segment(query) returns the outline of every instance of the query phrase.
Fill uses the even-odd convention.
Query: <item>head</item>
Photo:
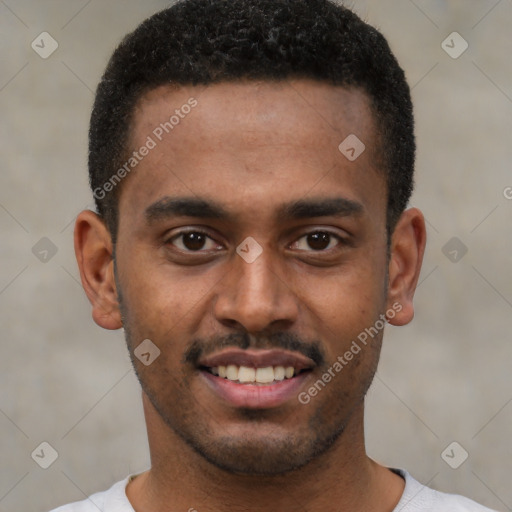
[[[378,363],[384,320],[401,326],[413,318],[412,302],[425,244],[425,226],[419,210],[405,210],[412,190],[415,147],[410,93],[402,71],[382,35],[345,8],[325,0],[184,0],[146,20],[118,46],[98,87],[90,126],[89,171],[98,213],[83,212],[76,221],[75,246],[84,286],[92,304],[94,321],[108,330],[124,327],[128,347],[144,393],[148,422],[178,439],[214,466],[233,472],[256,474],[284,473],[302,467],[331,448],[360,412]],[[295,366],[296,375],[272,398],[258,399],[257,383],[253,393],[226,390],[218,369],[228,363],[243,367]],[[306,405],[303,393],[327,373],[332,376]],[[352,349],[353,357],[342,365],[339,358]]]

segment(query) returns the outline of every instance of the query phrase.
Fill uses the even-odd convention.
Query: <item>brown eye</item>
[[[187,252],[198,252],[204,250],[211,250],[217,246],[214,242],[207,234],[200,231],[189,231],[179,233],[170,239],[168,243],[173,245],[182,251]],[[210,241],[210,247],[207,246]]]
[[[308,246],[315,250],[325,250],[329,245],[331,239],[331,235],[327,233],[315,233],[307,236]]]
[[[333,245],[338,245],[341,241],[340,237],[328,232],[322,231],[318,231],[307,234],[303,236],[295,243],[298,249],[311,252],[312,251],[324,251],[333,247],[332,241],[336,241],[338,243]]]

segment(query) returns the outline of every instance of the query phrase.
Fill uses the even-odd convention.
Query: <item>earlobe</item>
[[[84,210],[78,216],[75,224],[74,237],[75,253],[80,272],[82,286],[93,307],[92,314],[94,321],[100,326],[106,329],[118,329],[122,327],[122,323],[114,275],[113,247],[110,234],[102,219],[95,213],[89,210]]]
[[[392,236],[389,266],[388,301],[388,308],[392,308],[397,311],[396,315],[388,320],[392,325],[405,325],[411,321],[414,315],[413,299],[421,269],[426,242],[426,230],[423,214],[416,208],[411,208],[404,212],[398,221]]]

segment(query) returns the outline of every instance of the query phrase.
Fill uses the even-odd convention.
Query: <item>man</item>
[[[99,85],[91,120],[89,164],[91,185],[99,214],[84,210],[76,220],[75,247],[83,285],[91,302],[95,322],[106,330],[124,328],[132,361],[141,384],[151,457],[151,470],[128,478],[80,503],[58,508],[60,512],[100,510],[104,512],[239,511],[482,511],[489,510],[465,498],[436,492],[419,484],[405,471],[383,467],[366,456],[364,440],[364,398],[377,368],[385,322],[405,326],[413,317],[413,299],[426,241],[424,217],[417,208],[406,209],[412,189],[415,147],[410,93],[402,71],[382,35],[345,8],[324,0],[184,0],[143,22],[116,50]]]

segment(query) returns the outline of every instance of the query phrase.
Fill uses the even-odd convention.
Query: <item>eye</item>
[[[174,235],[165,243],[173,245],[183,252],[196,252],[213,250],[219,246],[207,233],[197,230],[191,230],[189,231],[183,231]]]
[[[342,238],[327,231],[315,231],[307,234],[299,238],[293,245],[297,249],[311,252],[311,250],[316,252],[328,250],[342,243],[343,242]],[[332,242],[336,241],[336,243]]]
[[[172,245],[183,252],[205,252],[217,249],[220,246],[206,233],[199,230],[191,230],[187,231],[182,231],[174,235],[165,242]],[[292,244],[292,248],[308,252],[325,252],[343,243],[343,239],[339,236],[327,231],[315,231],[304,235]]]

